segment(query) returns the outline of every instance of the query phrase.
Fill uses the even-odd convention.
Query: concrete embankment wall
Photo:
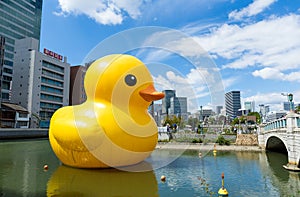
[[[47,138],[48,136],[48,129],[31,129],[5,129],[1,128],[0,131],[0,140],[3,139],[18,139],[35,138]]]

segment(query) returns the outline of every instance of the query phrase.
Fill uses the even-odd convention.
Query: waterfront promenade
[[[207,151],[214,150],[214,145],[216,145],[215,147],[217,151],[241,151],[258,152],[262,152],[264,151],[261,147],[257,146],[247,146],[231,144],[232,145],[220,145],[213,143],[206,144],[198,143],[175,143],[169,142],[171,143],[159,143],[157,144],[156,149],[176,149],[181,150],[185,149],[188,150],[192,150]]]

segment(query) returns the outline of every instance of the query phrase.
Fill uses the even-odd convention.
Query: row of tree
[[[200,122],[198,118],[189,117],[187,121],[187,122],[182,121],[182,118],[174,115],[172,116],[166,116],[163,123],[163,126],[168,126],[172,129],[176,129],[178,128],[183,129],[187,125],[188,125],[192,126],[192,130],[200,126]],[[255,122],[250,120],[248,122],[246,116],[241,116],[234,119],[230,122],[226,119],[226,116],[222,116],[222,115],[217,118],[211,117],[205,118],[202,123],[202,127],[204,125],[210,125],[214,124],[219,125],[229,125],[233,126],[239,124],[255,124]],[[259,113],[257,112],[251,112],[247,115],[250,116],[255,116],[256,118],[256,123],[259,124],[261,123],[261,118]]]
[[[251,112],[244,116],[237,117],[230,122],[227,122],[226,116],[221,115],[217,118],[211,117],[205,118],[202,123],[202,125],[208,125],[212,124],[221,125],[231,125],[231,126],[233,130],[236,125],[250,125],[259,124],[262,122],[262,118],[258,112]],[[185,128],[186,125],[190,125],[194,129],[200,126],[200,122],[198,118],[189,117],[187,121],[188,122],[183,122],[181,117],[178,117],[174,115],[172,116],[167,116],[164,120],[163,126],[167,126],[167,125],[172,129],[176,129],[177,127],[181,129]],[[256,116],[256,123],[252,120],[248,120],[247,121],[247,116]],[[295,110],[296,113],[300,114],[300,106],[297,106]]]

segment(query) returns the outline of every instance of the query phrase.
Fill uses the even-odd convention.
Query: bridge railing
[[[262,130],[262,131],[266,132],[272,130],[276,130],[280,129],[285,128],[287,127],[287,123],[286,118],[282,118],[275,120],[271,122],[268,122],[260,126],[260,127]]]
[[[259,126],[260,128],[260,132],[271,132],[269,131],[275,132],[279,132],[286,131],[287,125],[287,121],[286,117],[282,117],[284,118],[277,119],[273,121],[265,123]],[[292,118],[292,124],[295,132],[296,131],[300,131],[300,116],[297,114],[296,113],[293,117],[289,117]]]

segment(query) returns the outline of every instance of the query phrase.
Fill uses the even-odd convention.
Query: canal
[[[215,157],[211,151],[203,157],[199,157],[199,151],[195,150],[187,150],[178,158],[166,165],[152,171],[144,172],[129,172],[112,169],[91,170],[70,168],[62,165],[52,151],[48,140],[27,140],[23,141],[0,141],[0,196],[26,196],[30,197],[37,196],[158,196],[163,197],[172,196],[176,197],[189,196],[218,196],[217,192],[221,186],[221,173],[224,172],[225,176],[225,187],[228,191],[230,196],[300,196],[300,177],[299,173],[291,172],[285,170],[282,165],[287,163],[287,156],[281,153],[269,152],[265,153],[249,152],[223,152],[219,151]],[[162,150],[155,150],[155,155],[159,155],[160,159],[170,159],[178,150]],[[166,182],[161,182],[161,176],[166,176]],[[46,163],[48,166],[48,171],[43,168]],[[153,165],[149,163],[146,165]]]

